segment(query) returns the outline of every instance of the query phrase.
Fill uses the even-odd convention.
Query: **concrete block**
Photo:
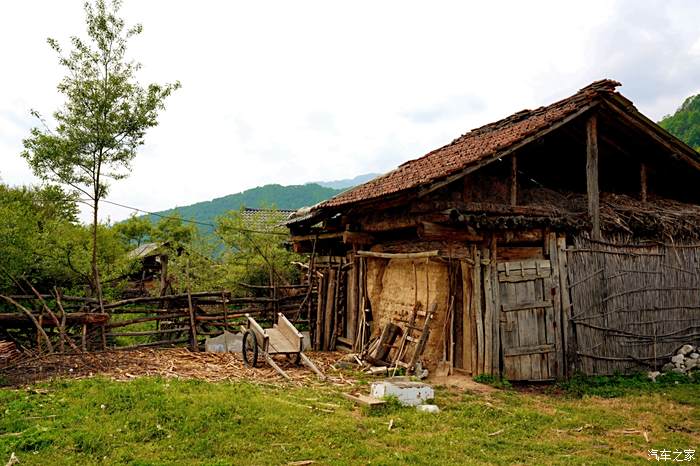
[[[242,348],[242,334],[239,333],[235,334],[225,331],[223,334],[216,337],[208,338],[205,341],[205,350],[208,352],[215,352],[219,353],[230,352],[240,352]]]
[[[383,398],[391,396],[395,396],[403,406],[415,406],[423,404],[425,401],[434,398],[434,390],[430,385],[423,383],[410,381],[403,378],[390,378],[383,381],[371,383],[370,395],[376,398]]]

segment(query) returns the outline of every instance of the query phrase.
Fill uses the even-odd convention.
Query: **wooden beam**
[[[339,232],[315,233],[314,234],[300,235],[292,236],[291,241],[295,242],[312,241],[318,239],[318,240],[342,238],[344,233],[343,230]]]
[[[645,163],[640,163],[640,198],[642,202],[647,202],[648,192],[647,167]]]
[[[601,239],[600,224],[599,191],[599,180],[597,129],[597,117],[593,115],[588,118],[586,127],[587,139],[586,152],[587,150],[587,162],[586,166],[588,209],[592,224],[592,229],[591,234],[593,239]]]
[[[464,227],[460,228],[454,228],[452,227],[430,222],[421,222],[418,226],[417,232],[420,239],[426,240],[449,241],[455,241],[478,242],[483,240],[483,236],[475,233]]]
[[[425,258],[436,257],[440,254],[438,250],[434,250],[432,251],[419,252],[411,253],[384,253],[368,251],[358,251],[356,255],[363,257],[368,257],[390,259],[416,259]]]
[[[517,204],[517,158],[514,154],[511,158],[511,164],[510,187],[510,206],[516,206]]]
[[[374,237],[368,233],[360,232],[348,231],[344,231],[342,236],[344,244],[351,244],[366,245],[374,243]]]

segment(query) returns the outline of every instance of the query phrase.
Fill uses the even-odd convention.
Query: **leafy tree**
[[[137,247],[149,241],[153,238],[155,229],[151,221],[146,217],[133,214],[126,220],[116,224],[113,228],[115,232],[127,246]]]
[[[118,180],[126,177],[137,150],[144,142],[146,130],[157,125],[158,112],[163,109],[165,100],[180,84],[151,84],[143,88],[134,77],[141,65],[126,58],[127,40],[143,31],[141,24],[125,29],[125,22],[118,15],[121,1],[115,0],[109,5],[103,0],[96,0],[94,4],[85,3],[88,41],[75,36],[71,38],[72,50],[65,55],[56,39],[48,39],[49,44],[59,56],[59,61],[66,69],[67,73],[57,88],[66,98],[64,105],[54,113],[55,126],[52,130],[36,111],[31,112],[43,123],[43,128],[32,128],[30,137],[25,140],[23,156],[36,174],[44,180],[69,186],[89,199],[92,209],[91,289],[101,298],[98,264],[98,217],[99,201],[106,196],[109,180]]]
[[[222,259],[227,272],[227,280],[234,285],[241,282],[264,285],[274,282],[293,282],[298,272],[291,262],[300,260],[300,256],[284,248],[284,241],[287,235],[286,229],[279,226],[279,216],[259,212],[252,215],[259,217],[245,220],[242,211],[231,211],[227,214],[218,218],[216,232],[227,248]],[[255,225],[255,229],[251,229],[251,225]]]
[[[184,222],[179,214],[172,215],[172,216],[161,218],[154,228],[153,235],[153,239],[163,244],[168,243],[171,248],[175,250],[185,248],[194,240],[197,233],[197,229],[193,224]]]
[[[89,282],[91,257],[90,245],[91,229],[77,223],[78,208],[75,199],[57,187],[8,187],[0,184],[0,283],[0,289],[20,291],[18,284],[23,287],[22,279],[25,278],[38,288],[47,291],[54,285],[79,291],[80,285]],[[124,248],[115,234],[103,225],[98,226],[98,262],[108,281],[117,278],[129,267]]]
[[[659,123],[665,129],[697,150],[700,150],[700,95],[696,95],[687,98],[674,114],[665,116]]]

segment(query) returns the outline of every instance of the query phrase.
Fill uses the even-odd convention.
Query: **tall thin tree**
[[[91,289],[103,302],[97,261],[98,257],[97,231],[99,202],[106,196],[110,180],[119,180],[129,175],[131,163],[144,140],[147,129],[156,126],[158,114],[164,107],[165,99],[180,86],[179,82],[168,84],[150,84],[144,87],[137,82],[136,74],[142,65],[126,57],[128,39],[143,32],[140,23],[128,29],[119,14],[121,1],[96,0],[85,4],[87,38],[71,37],[71,50],[66,54],[55,39],[48,38],[48,43],[58,54],[59,62],[68,72],[58,85],[58,89],[65,97],[65,102],[53,115],[54,125],[49,125],[36,110],[31,112],[41,123],[41,127],[32,128],[30,137],[23,141],[25,149],[22,154],[37,176],[48,182],[66,185],[87,197],[92,209],[92,232]]]

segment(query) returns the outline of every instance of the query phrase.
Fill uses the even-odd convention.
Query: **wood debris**
[[[129,380],[137,377],[154,376],[169,378],[196,379],[212,382],[229,381],[250,381],[260,383],[279,383],[280,379],[276,371],[270,367],[249,368],[245,366],[240,355],[233,353],[194,353],[185,348],[154,348],[126,351],[112,351],[76,354],[48,354],[41,357],[19,362],[0,370],[0,374],[12,384],[18,385],[58,377],[84,378],[99,375],[109,377],[115,380]],[[300,385],[318,383],[315,374],[304,367],[297,366],[283,357],[276,361],[290,377],[290,382]],[[330,366],[342,356],[337,352],[310,353],[321,370],[327,374],[334,372]],[[329,377],[328,382],[337,385],[353,385],[355,381],[347,378]]]

